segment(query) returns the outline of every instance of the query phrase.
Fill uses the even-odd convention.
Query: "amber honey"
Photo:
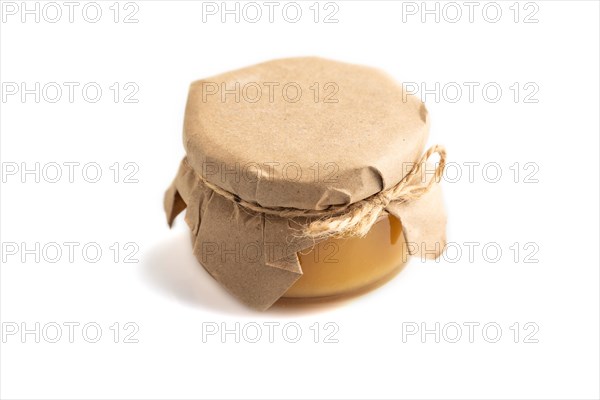
[[[388,215],[375,224],[366,236],[361,238],[355,237],[344,239],[329,239],[319,243],[312,248],[298,254],[303,274],[286,293],[283,297],[290,298],[302,298],[306,299],[348,295],[374,287],[383,282],[400,270],[407,260],[407,248],[400,221],[396,218]]]

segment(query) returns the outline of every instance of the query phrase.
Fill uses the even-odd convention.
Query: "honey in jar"
[[[407,248],[400,221],[392,216],[386,216],[374,225],[366,236],[361,238],[356,237],[336,239],[328,239],[319,243],[307,251],[302,251],[298,255],[303,274],[284,295],[285,298],[303,298],[308,299],[335,296],[349,295],[369,289],[391,277],[404,266],[408,258]]]

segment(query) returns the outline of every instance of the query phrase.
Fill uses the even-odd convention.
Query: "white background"
[[[57,184],[19,173],[3,177],[1,196],[1,241],[26,245],[79,242],[72,264],[65,253],[58,263],[5,253],[1,269],[1,314],[2,326],[0,394],[3,398],[300,398],[304,397],[391,398],[599,398],[599,394],[598,121],[599,99],[599,5],[596,1],[520,3],[516,24],[513,1],[497,3],[503,12],[497,23],[485,21],[480,3],[469,22],[468,9],[461,1],[462,19],[453,24],[451,9],[436,22],[431,14],[424,23],[400,2],[338,2],[337,23],[324,23],[323,2],[318,24],[313,21],[312,2],[300,2],[304,14],[298,23],[286,22],[278,7],[273,22],[221,21],[218,14],[203,21],[202,2],[136,1],[138,23],[121,22],[133,8],[122,9],[116,24],[110,2],[100,2],[103,13],[99,23],[88,23],[82,17],[82,1],[69,24],[66,6],[59,2],[64,15],[58,23],[5,14],[1,29],[1,82],[28,83],[98,82],[104,93],[97,103],[86,102],[77,89],[73,104],[65,96],[56,103],[13,95],[1,103],[1,158],[4,173],[13,166],[71,162],[100,164],[103,174],[98,184],[85,182],[78,167],[73,184],[65,174]],[[467,168],[458,182],[442,182],[449,216],[448,239],[463,250],[462,259],[422,262],[416,258],[393,280],[376,291],[348,301],[297,309],[277,307],[262,313],[249,310],[225,293],[194,261],[185,222],[179,217],[173,230],[167,229],[161,201],[182,156],[181,129],[188,84],[193,80],[274,58],[312,54],[382,68],[401,81],[434,84],[477,82],[474,101],[469,101],[466,90],[456,103],[429,95],[425,99],[432,122],[430,142],[446,145],[450,162],[480,162],[470,183]],[[41,327],[77,321],[73,343],[69,343],[67,327],[58,343],[4,332],[14,326],[32,329],[38,321]],[[234,328],[236,322],[262,324],[264,337],[256,344],[232,335],[201,337],[207,322]],[[453,330],[436,343],[434,335],[402,337],[410,322],[430,328],[456,323],[463,327],[461,340],[452,344]],[[136,163],[138,183],[113,183],[113,163]],[[136,83],[138,103],[113,102],[112,83]],[[82,259],[81,245],[98,242],[104,253],[96,264]],[[103,328],[99,342],[87,343],[80,328],[91,321]],[[496,103],[484,99],[480,87],[493,81],[504,90]],[[480,250],[485,243],[496,243],[503,251],[498,262],[487,262]],[[291,321],[302,328],[302,338],[289,344],[280,328]],[[487,323],[497,323],[503,331],[497,343],[489,343],[480,328]],[[503,176],[493,184],[482,174],[485,163],[498,163]],[[137,263],[123,263],[125,242],[138,245]],[[137,343],[123,343],[127,321],[138,325]],[[325,323],[337,324],[336,343],[324,343]],[[535,163],[537,183],[524,183],[527,163]],[[538,88],[534,103],[524,102],[528,81]],[[264,322],[281,323],[270,344]],[[479,242],[472,263],[464,242]],[[478,322],[472,344],[464,323]],[[117,241],[122,249],[117,263],[109,247]],[[118,344],[109,327],[120,322]],[[525,256],[536,248],[535,263],[525,263]],[[517,81],[521,89],[516,103],[511,86]],[[517,162],[521,173],[516,181],[510,166]],[[314,324],[319,323],[321,336],[314,342]],[[523,22],[534,10],[537,23]],[[519,323],[519,336],[515,344],[514,323]],[[524,336],[538,328],[527,344]],[[519,255],[509,248],[517,241]]]

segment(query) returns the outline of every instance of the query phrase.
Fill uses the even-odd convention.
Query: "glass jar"
[[[203,267],[225,288],[243,303],[258,310],[266,310],[282,297],[289,299],[312,299],[333,297],[365,291],[392,276],[406,263],[408,243],[443,244],[445,237],[445,218],[439,188],[423,180],[419,170],[434,152],[440,155],[436,176],[443,170],[442,152],[436,145],[424,152],[429,132],[429,120],[426,108],[420,99],[407,93],[400,83],[387,74],[374,68],[312,57],[300,57],[265,62],[196,81],[190,85],[183,129],[185,155],[175,178],[165,194],[164,204],[169,224],[184,208],[193,239],[193,252]],[[348,239],[330,239],[338,235]]]
[[[401,223],[397,218],[389,215],[375,224],[366,236],[341,239],[329,239],[321,242],[310,249],[298,253],[303,274],[282,297],[289,299],[302,299],[306,300],[318,298],[337,297],[360,293],[378,286],[386,281],[400,271],[407,261],[408,253]]]

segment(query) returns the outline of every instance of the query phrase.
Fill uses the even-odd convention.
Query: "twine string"
[[[446,152],[444,146],[434,145],[426,151],[421,158],[401,181],[395,185],[357,202],[348,205],[332,206],[323,210],[314,210],[283,207],[265,207],[253,202],[246,201],[238,196],[213,184],[198,174],[199,181],[216,193],[250,211],[292,219],[293,218],[304,217],[312,219],[302,230],[302,236],[314,239],[329,237],[349,237],[356,236],[361,237],[366,235],[390,203],[404,203],[418,198],[430,190],[433,185],[441,180],[444,171],[446,159]],[[439,155],[439,161],[432,178],[428,180],[421,180],[421,173],[427,161],[435,152]]]

